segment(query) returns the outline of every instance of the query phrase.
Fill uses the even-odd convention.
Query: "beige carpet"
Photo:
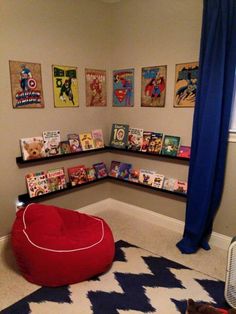
[[[222,280],[225,280],[225,274],[227,255],[227,251],[214,247],[208,252],[201,250],[192,255],[182,255],[176,247],[175,244],[180,239],[181,235],[177,233],[150,223],[144,221],[134,216],[130,213],[125,214],[114,208],[112,208],[99,213],[98,216],[104,218],[110,226],[114,235],[116,241],[121,239],[151,251],[161,256],[165,257],[201,272]],[[0,252],[2,252],[0,259],[0,310],[10,305],[23,297],[36,290],[39,287],[25,281],[18,272],[12,254],[9,243],[5,243],[7,241],[0,241],[0,246],[4,243],[4,247]],[[58,313],[57,311],[53,313]]]

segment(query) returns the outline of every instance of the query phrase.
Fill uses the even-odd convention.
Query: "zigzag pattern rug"
[[[100,276],[87,281],[72,285],[56,288],[42,287],[26,297],[0,312],[2,314],[55,314],[123,314],[156,313],[164,314],[185,313],[187,299],[191,298],[197,301],[206,302],[218,307],[226,308],[227,306],[224,300],[224,283],[194,270],[128,243],[120,240],[116,244],[116,253],[114,262],[111,269],[106,273]]]

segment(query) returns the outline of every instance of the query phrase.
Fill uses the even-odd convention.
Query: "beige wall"
[[[0,36],[1,55],[0,62],[0,84],[1,96],[0,119],[1,155],[0,169],[1,177],[0,202],[0,236],[7,234],[9,231],[15,216],[15,204],[18,195],[26,193],[26,188],[24,178],[25,174],[31,171],[48,169],[61,166],[68,167],[73,165],[82,164],[90,165],[94,162],[107,161],[108,155],[103,154],[76,159],[62,160],[52,163],[43,163],[30,167],[18,168],[15,158],[20,155],[19,140],[21,138],[39,135],[45,130],[51,130],[60,129],[62,138],[71,132],[81,132],[101,127],[106,135],[110,125],[107,108],[85,108],[85,84],[84,71],[85,67],[92,68],[105,69],[109,67],[110,57],[110,42],[109,38],[110,20],[110,8],[107,4],[93,0],[39,0],[10,0],[8,1],[0,1],[0,27],[1,31]],[[41,63],[45,109],[12,109],[8,60],[24,61]],[[53,64],[78,66],[79,94],[80,108],[60,108],[55,109],[53,104],[52,77],[51,68]],[[80,191],[72,192],[46,202],[71,208],[76,208],[108,197],[108,184],[101,184],[91,189],[85,188]]]
[[[190,145],[193,112],[192,108],[178,109],[173,107],[174,76],[176,63],[198,60],[202,11],[202,0],[122,0],[117,3],[110,4],[95,0],[20,0],[0,1],[1,10],[0,27],[1,53],[0,64],[1,68],[0,79],[1,100],[0,113],[0,131],[2,150],[0,166],[1,178],[0,207],[0,236],[8,233],[15,216],[15,203],[18,195],[26,192],[24,176],[27,172],[41,169],[45,170],[61,166],[67,167],[78,164],[90,165],[95,162],[104,160],[108,165],[111,159],[131,162],[137,167],[144,167],[157,170],[161,173],[182,179],[188,179],[188,165],[184,163],[167,162],[121,154],[109,154],[93,155],[77,159],[62,160],[55,162],[20,168],[16,165],[15,158],[20,155],[19,142],[20,138],[38,135],[44,130],[60,129],[63,138],[70,132],[79,132],[101,127],[108,142],[112,122],[127,123],[132,126],[180,136],[183,144]],[[73,209],[109,197],[113,197],[182,220],[185,214],[185,201],[181,198],[135,188],[113,183],[100,183],[99,185],[64,194],[44,202]],[[85,108],[84,71],[85,67],[105,69],[111,74],[112,69],[135,67],[135,106],[131,108],[112,108],[111,103],[112,86],[111,75],[108,75],[108,108]],[[12,109],[8,60],[28,61],[41,63],[45,104],[45,109]],[[53,105],[51,64],[57,64],[78,66],[80,107],[55,109]],[[166,104],[164,108],[140,108],[140,82],[141,66],[167,65],[167,85]],[[232,217],[235,217],[233,205],[235,200],[232,187],[235,183],[236,174],[233,165],[235,147],[232,143],[229,148],[225,190],[221,207],[216,217],[215,230],[228,235],[234,235],[234,226]]]

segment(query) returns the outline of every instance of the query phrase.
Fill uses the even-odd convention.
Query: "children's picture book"
[[[162,150],[161,152],[163,155],[176,156],[178,152],[180,144],[180,137],[176,136],[169,135],[165,135],[164,138],[162,146]]]
[[[128,136],[128,149],[138,151],[140,151],[142,147],[143,135],[143,129],[130,127],[129,129]]]
[[[142,68],[141,91],[141,106],[144,107],[164,107],[165,105],[166,84],[167,70],[167,66],[165,65],[163,66],[158,66],[146,67]]]
[[[169,178],[165,177],[163,185],[163,189],[171,191],[174,191],[175,186],[177,179],[173,178]]]
[[[113,124],[112,126],[110,142],[110,146],[122,149],[125,149],[128,143],[128,138],[129,126],[126,124]]]
[[[60,135],[60,131],[58,130],[53,130],[51,131],[43,131],[44,148],[45,150],[46,156],[52,156],[59,155],[60,153],[60,140],[61,142]]]
[[[87,177],[88,181],[92,181],[96,179],[96,173],[94,168],[93,167],[89,167],[87,168],[86,169]]]
[[[21,152],[23,160],[29,160],[42,158],[46,156],[44,146],[43,136],[35,136],[37,137],[26,138],[20,139],[20,144]]]
[[[52,169],[48,170],[46,176],[47,174],[47,180],[50,192],[55,192],[53,191],[61,190],[67,187],[66,182],[65,172],[63,166],[62,168]]]
[[[164,179],[165,178],[164,175],[156,173],[154,175],[152,186],[158,188],[162,189],[161,188],[163,187]]]
[[[42,84],[41,65],[42,64],[36,63],[17,61],[9,61],[10,74],[11,86],[12,100],[13,108],[44,108],[44,104]]]
[[[104,147],[104,142],[103,133],[102,129],[95,129],[97,130],[92,130],[92,138],[94,143],[94,147],[96,148],[100,148]]]
[[[88,133],[80,133],[79,136],[81,146],[83,151],[90,150],[90,149],[94,149],[95,147],[94,148],[94,143],[93,141],[91,132],[86,132]]]
[[[109,176],[116,177],[118,177],[119,169],[119,167],[121,163],[122,162],[116,161],[113,160],[111,163],[110,169],[109,172]]]
[[[177,155],[178,157],[189,158],[190,158],[191,151],[191,147],[189,146],[180,145]]]
[[[143,131],[143,137],[141,151],[143,152],[147,152],[148,150],[149,145],[151,138],[152,132],[148,131]]]
[[[106,166],[104,162],[99,162],[101,163],[97,163],[93,165],[94,169],[95,169],[96,177],[99,179],[103,177],[104,177],[108,176],[108,172]]]
[[[140,171],[139,169],[131,168],[129,171],[129,181],[136,182],[138,183],[139,181],[139,177]]]
[[[73,133],[69,134],[67,136],[69,143],[71,152],[78,152],[82,151],[82,147],[81,146],[79,134]]]
[[[78,107],[79,105],[78,85],[77,72],[77,68],[72,66],[52,65],[53,79],[54,102],[54,104],[55,108],[68,107]]]
[[[147,185],[150,185],[150,187],[153,183],[155,172],[151,170],[144,169],[140,169],[139,174],[139,183]]]
[[[156,154],[160,154],[161,152],[162,147],[163,135],[162,133],[152,132],[148,147],[148,152]]]
[[[107,105],[107,101],[106,82],[106,72],[105,70],[85,69],[85,73],[86,93],[86,106],[92,107],[105,106]]]
[[[130,170],[132,167],[132,165],[128,163],[125,163],[121,162],[119,168],[118,173],[118,177],[119,179],[128,180],[129,178],[129,174]]]
[[[183,193],[186,194],[187,192],[187,182],[179,180],[176,180],[174,187],[174,191],[177,192]]]
[[[61,141],[60,144],[60,154],[66,154],[71,153],[71,151],[70,144],[68,140],[64,140],[66,141]]]
[[[81,165],[77,166],[71,167],[67,169],[68,173],[69,180],[72,186],[74,186],[82,184],[86,182],[87,182],[87,176],[86,167],[84,165]]]
[[[31,198],[45,194],[49,193],[50,191],[48,184],[46,172],[44,171],[40,171],[38,172],[26,174],[26,183],[28,191],[30,198]]]
[[[188,63],[176,64],[175,75],[174,107],[179,107],[177,108],[186,107],[194,107],[195,105],[197,86],[199,67],[199,63],[197,62],[192,62]]]
[[[130,107],[134,106],[134,69],[126,69],[122,70],[114,70],[113,73],[113,106],[118,107]]]

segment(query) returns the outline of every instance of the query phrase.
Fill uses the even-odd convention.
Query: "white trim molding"
[[[236,131],[234,131],[230,130],[229,132],[229,136],[228,141],[231,142],[235,143],[236,141]]]
[[[98,215],[105,211],[113,211],[111,210],[122,212],[128,215],[137,216],[142,219],[153,224],[169,229],[178,233],[182,235],[184,228],[184,222],[177,219],[160,214],[156,212],[133,205],[110,198],[108,198],[103,200],[89,205],[79,209],[77,209],[81,212],[93,215]],[[228,250],[232,238],[222,234],[213,231],[209,243],[209,244],[225,250]],[[6,235],[8,236],[0,237],[0,255],[10,237],[10,235]]]
[[[126,214],[130,214],[133,216],[137,216],[142,219],[153,224],[163,227],[181,234],[183,234],[184,226],[184,222],[174,218],[166,216],[150,210],[146,209],[133,205],[120,201],[110,198],[104,200],[94,204],[92,204],[83,208],[82,211],[91,214],[98,214],[102,211],[110,210],[114,210],[122,212]],[[210,239],[209,244],[225,250],[227,250],[231,242],[232,238],[222,234],[213,231]]]

